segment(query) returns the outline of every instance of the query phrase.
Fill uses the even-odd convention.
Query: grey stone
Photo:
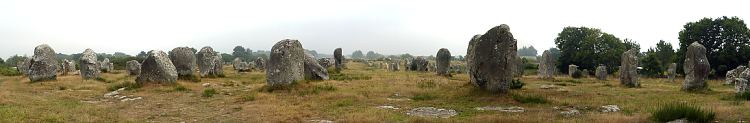
[[[259,57],[254,61],[255,67],[256,68],[261,71],[265,70],[266,68],[266,63],[264,59],[260,57]]]
[[[524,65],[523,60],[519,55],[518,57],[517,53],[514,57],[515,58],[514,61],[515,68],[514,66],[513,71],[514,77],[522,77],[524,72],[523,63]]]
[[[522,107],[514,106],[507,107],[491,106],[486,106],[484,107],[476,107],[475,110],[484,111],[499,111],[503,112],[518,113],[523,112],[526,110]]]
[[[725,78],[725,85],[734,85],[737,78],[740,78],[740,74],[745,71],[746,67],[741,65],[734,69],[727,72]]]
[[[108,58],[104,58],[104,60],[103,60],[98,64],[102,65],[100,66],[101,72],[108,73],[108,72],[112,72],[112,69],[110,65],[110,60]]]
[[[539,64],[538,73],[540,78],[543,79],[553,79],[556,69],[556,63],[549,50],[545,50],[542,55],[540,61],[539,59]]]
[[[400,60],[395,60],[388,58],[386,60],[388,63],[388,70],[391,71],[399,71],[400,69]]]
[[[62,65],[62,75],[67,75],[74,74],[76,72],[75,63],[73,61],[66,59],[64,59]]]
[[[576,73],[577,72],[581,72],[577,70],[578,66],[576,65],[571,64],[571,65],[568,66],[568,72],[569,76],[575,78],[574,76]]]
[[[175,67],[172,63],[167,54],[162,51],[155,50],[151,50],[148,54],[146,59],[142,63],[141,67],[141,71],[139,75],[136,79],[136,83],[141,84],[145,84],[149,83],[154,84],[173,84],[176,82],[178,75]]]
[[[305,52],[304,64],[304,68],[305,78],[306,78],[310,80],[328,80],[328,72],[326,68],[321,66],[312,54],[306,53]]]
[[[750,91],[750,69],[746,69],[737,76],[739,77],[736,77],[734,82],[735,86],[736,93],[742,93]]]
[[[334,51],[335,68],[337,71],[341,71],[342,67],[343,69],[344,64],[345,63],[343,63],[345,59],[343,55],[342,54],[342,49],[340,48],[336,48]]]
[[[224,76],[221,55],[217,52],[214,51],[211,47],[207,46],[201,49],[196,55],[197,62],[200,70],[200,73],[201,77],[220,77]]]
[[[297,81],[304,79],[304,50],[302,46],[298,40],[289,39],[285,39],[278,42],[272,47],[271,52],[268,63],[266,72],[267,80],[267,84],[272,87],[289,85]]]
[[[620,77],[620,81],[621,85],[628,87],[640,87],[640,83],[638,79],[638,74],[637,70],[638,64],[638,56],[637,58],[638,51],[635,49],[630,49],[622,54],[621,60]]]
[[[425,58],[421,57],[416,57],[418,58],[413,59],[410,65],[410,70],[415,71],[428,71],[428,62]]]
[[[57,75],[56,74],[59,64],[54,50],[46,44],[43,44],[36,47],[34,51],[34,54],[31,59],[28,71],[28,76],[31,82],[35,82],[51,80],[56,80]]]
[[[94,51],[90,49],[86,49],[82,54],[82,55],[79,61],[80,73],[83,79],[94,79],[99,78],[101,73],[100,68],[101,66],[97,60],[97,55]]]
[[[18,66],[16,66],[19,72],[23,74],[24,75],[28,75],[28,71],[31,63],[29,62],[31,62],[31,58],[23,57],[22,57],[23,59],[16,64]]]
[[[710,64],[706,56],[706,48],[702,45],[694,41],[687,49],[685,53],[685,62],[683,67],[685,72],[685,79],[683,85],[682,90],[686,91],[690,91],[703,90],[708,89],[708,83],[704,80],[707,76],[710,70]]]
[[[676,63],[671,63],[668,68],[667,72],[668,74],[667,76],[670,82],[675,82],[675,79],[677,72],[676,73],[677,65]]]
[[[517,51],[517,42],[513,37],[508,26],[503,24],[489,30],[483,35],[477,38],[473,38],[470,42],[467,54],[467,63],[469,66],[470,81],[474,86],[488,91],[495,92],[504,93],[508,92],[513,76],[513,70],[516,66],[513,61]]]
[[[126,63],[126,69],[128,73],[128,75],[132,75],[137,76],[140,74],[141,70],[141,65],[138,61],[134,60],[131,60]]]
[[[602,80],[606,80],[608,75],[607,73],[607,69],[605,65],[601,64],[596,68],[596,74],[595,74],[597,79]]]
[[[330,58],[320,58],[319,60],[318,58],[318,62],[322,67],[327,68],[334,66],[335,66],[334,60]]]
[[[186,77],[188,78],[193,77],[195,76],[194,72],[196,71],[196,66],[197,64],[196,57],[194,49],[187,47],[176,47],[169,52],[169,57],[172,63],[175,67],[177,71],[178,75],[178,78],[182,77]]]
[[[415,108],[407,112],[407,115],[412,116],[422,117],[441,118],[449,118],[458,115],[458,112],[454,110],[448,109],[442,109],[431,107],[417,107],[419,108]]]

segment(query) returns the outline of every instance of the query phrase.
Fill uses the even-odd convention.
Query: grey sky
[[[371,50],[385,54],[409,53],[416,55],[434,55],[439,48],[447,48],[455,55],[465,54],[468,41],[473,35],[482,33],[499,24],[508,24],[515,38],[519,40],[519,47],[532,45],[541,51],[555,46],[553,41],[562,28],[568,26],[583,26],[597,28],[623,39],[630,38],[641,44],[643,50],[653,46],[660,40],[665,40],[677,46],[678,33],[685,23],[699,20],[704,17],[737,16],[743,19],[750,19],[750,8],[747,1],[713,0],[709,1],[685,0],[678,1],[634,0],[605,1],[599,0],[568,0],[478,1],[466,0],[445,2],[433,1],[376,0],[372,1],[330,0],[287,0],[231,1],[214,0],[208,1],[178,0],[132,0],[120,1],[98,0],[0,0],[0,57],[6,58],[14,54],[33,55],[33,47],[43,43],[50,44],[58,53],[81,53],[87,47],[99,52],[112,53],[118,51],[134,55],[140,51],[156,49],[165,51],[180,46],[200,47],[210,46],[221,52],[230,52],[234,46],[241,45],[254,50],[269,50],[274,43],[285,38],[299,39],[305,48],[329,54],[337,47],[342,47],[347,55],[357,49],[365,51]]]

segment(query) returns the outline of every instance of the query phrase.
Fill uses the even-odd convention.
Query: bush
[[[22,75],[22,73],[18,71],[17,70],[10,67],[2,66],[0,66],[0,75],[7,76],[15,76]]]
[[[699,107],[692,105],[684,103],[668,103],[663,105],[662,105],[656,110],[652,112],[652,119],[658,122],[667,122],[675,120],[684,118],[691,122],[706,123],[713,121],[715,117],[715,113],[711,111],[704,110]]]
[[[131,90],[139,88],[143,87],[142,86],[142,85],[132,82],[123,82],[121,83],[115,84],[108,87],[107,90],[110,91],[114,91],[121,88],[126,88],[126,90]]]
[[[176,85],[174,89],[174,91],[189,91],[191,90],[181,85]]]
[[[217,94],[217,91],[215,89],[211,88],[212,89],[205,89],[202,94],[202,97],[213,97],[213,95]]]
[[[525,84],[519,79],[513,79],[510,84],[510,89],[521,89]]]
[[[525,95],[513,94],[511,95],[513,99],[521,103],[529,103],[544,104],[549,102],[545,97],[537,95]]]
[[[750,100],[750,91],[745,91],[747,92],[739,93],[735,94],[735,98],[738,100]]]
[[[582,72],[581,71],[577,71],[572,74],[572,78],[580,78],[584,77]]]

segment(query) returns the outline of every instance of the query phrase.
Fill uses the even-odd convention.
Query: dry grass
[[[721,97],[732,96],[734,88],[720,85],[720,80],[709,81],[712,91],[703,93],[688,93],[679,91],[681,83],[668,83],[661,79],[641,78],[643,88],[626,88],[619,86],[618,81],[612,76],[609,81],[598,81],[591,77],[574,80],[559,75],[557,81],[541,80],[533,76],[526,76],[521,79],[526,85],[521,89],[510,92],[517,94],[545,96],[549,102],[541,104],[516,102],[509,94],[494,94],[474,89],[468,82],[467,74],[457,74],[450,78],[438,76],[431,72],[390,72],[384,69],[370,68],[360,63],[350,62],[348,69],[341,72],[345,75],[368,76],[372,79],[356,80],[335,80],[302,82],[293,87],[283,90],[270,92],[264,91],[265,81],[264,72],[237,73],[227,66],[225,70],[226,78],[202,78],[200,83],[187,80],[179,80],[177,85],[149,85],[136,89],[123,91],[124,95],[141,96],[142,100],[123,102],[103,97],[109,86],[124,82],[133,82],[135,77],[128,77],[123,72],[116,74],[103,74],[105,82],[90,80],[82,81],[79,76],[59,76],[58,80],[30,84],[28,78],[18,76],[10,77],[0,76],[0,122],[195,122],[306,122],[310,120],[330,120],[340,122],[551,122],[649,122],[649,112],[661,103],[676,102],[685,102],[698,105],[716,112],[717,118],[720,122],[735,122],[741,119],[746,121],[750,120],[750,102],[746,101],[722,100]],[[460,114],[455,117],[445,119],[412,117],[405,114],[411,108],[428,106],[458,110]],[[583,111],[581,116],[569,118],[561,117],[554,106],[586,106],[594,109]],[[522,113],[509,113],[490,111],[478,111],[473,108],[484,106],[520,106],[527,110]],[[615,113],[603,113],[596,111],[596,107],[612,104],[617,105],[623,110]],[[401,101],[388,100],[388,98],[411,98],[421,95],[429,95],[431,99],[423,100]],[[555,84],[567,91],[559,91],[555,89],[539,89],[543,84]],[[207,89],[215,89],[217,93],[210,97],[203,97],[202,92]],[[374,108],[383,105],[391,105],[402,109],[394,110]],[[211,83],[211,87],[202,87],[202,83]]]

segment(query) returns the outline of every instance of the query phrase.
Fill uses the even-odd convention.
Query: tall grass
[[[667,103],[659,106],[659,108],[652,112],[652,119],[658,122],[667,122],[675,120],[684,118],[691,122],[705,123],[712,122],[715,118],[715,113],[709,110],[705,110],[697,106],[685,103]]]

